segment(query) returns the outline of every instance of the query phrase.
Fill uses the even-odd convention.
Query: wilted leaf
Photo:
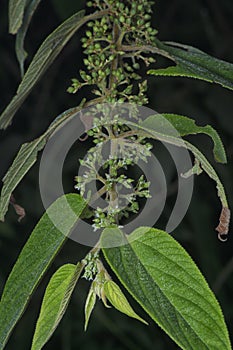
[[[122,118],[120,120],[126,124],[142,131],[142,133],[144,136],[153,138],[161,141],[167,143],[174,145],[178,147],[182,147],[186,148],[193,154],[195,158],[199,163],[201,168],[205,171],[208,176],[216,182],[216,186],[218,191],[218,195],[221,201],[223,207],[228,207],[228,203],[223,185],[218,176],[216,172],[212,166],[201,151],[193,145],[187,141],[182,139],[177,132],[177,136],[171,135],[169,126],[168,128],[166,125],[162,133],[160,127],[160,123],[156,115],[152,115],[139,124],[132,121],[127,121]]]
[[[196,134],[203,133],[211,137],[214,144],[214,148],[213,151],[216,162],[217,161],[221,163],[225,163],[227,162],[225,150],[222,142],[220,137],[215,129],[209,125],[201,126],[196,125],[195,120],[187,117],[175,114],[164,114],[163,112],[162,116],[164,116],[172,125],[178,132],[180,136],[184,136],[192,134]]]

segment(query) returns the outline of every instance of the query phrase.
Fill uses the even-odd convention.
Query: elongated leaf
[[[20,182],[25,175],[30,169],[36,161],[37,157],[39,151],[43,149],[47,139],[51,133],[55,130],[67,119],[75,115],[82,107],[75,107],[64,112],[56,118],[54,122],[50,126],[45,133],[35,140],[31,142],[23,144],[20,149],[16,157],[8,171],[3,180],[4,184],[1,192],[0,203],[0,220],[3,221],[8,208],[9,203],[11,194]]]
[[[47,342],[57,327],[65,312],[71,297],[73,291],[75,287],[83,268],[82,264],[78,262],[78,265],[68,264],[64,265],[56,271],[50,280],[45,293],[42,304],[34,335],[31,350],[40,350]]]
[[[200,165],[201,169],[205,171],[208,176],[216,182],[216,186],[218,191],[218,195],[221,201],[223,207],[228,208],[228,204],[225,192],[223,185],[216,172],[212,166],[200,150],[190,143],[180,138],[170,134],[169,129],[165,124],[164,128],[164,132],[161,131],[160,126],[161,126],[157,116],[152,115],[139,124],[132,121],[127,121],[121,118],[121,121],[128,125],[142,130],[142,134],[147,137],[151,137],[158,140],[162,141],[166,143],[172,144],[178,147],[183,147],[187,148],[187,150],[191,151]]]
[[[148,73],[153,75],[172,76],[182,76],[199,79],[213,83],[219,84],[228,89],[233,89],[233,64],[213,57],[193,47],[176,43],[163,43],[156,39],[156,46],[160,51],[157,50],[156,52],[164,56],[171,58],[177,65],[163,69],[157,69],[149,70]]]
[[[24,76],[23,79],[18,88],[15,97],[11,101],[0,117],[0,128],[4,129],[10,124],[13,117],[16,112],[30,92],[36,83],[51,64],[61,51],[66,44],[80,27],[86,22],[89,16],[84,17],[84,11],[80,11],[61,24],[61,25],[48,36],[42,44],[35,55]]]
[[[150,228],[143,227],[138,229],[131,234],[128,239],[129,244],[107,249],[103,249],[105,258],[121,282],[156,323],[184,350],[230,350],[231,346],[228,333],[220,307],[214,295],[208,286],[204,278],[191,258],[183,248],[166,232]],[[102,238],[104,246],[109,245],[127,243],[126,239],[119,229],[105,229]]]
[[[9,32],[12,34],[16,34],[20,27],[21,27],[23,20],[24,13],[27,2],[27,0],[9,0]]]
[[[121,312],[146,324],[148,323],[141,318],[141,317],[136,314],[130,305],[120,288],[114,281],[110,280],[104,283],[104,291],[107,298],[114,307]]]
[[[17,58],[18,59],[21,73],[21,77],[23,77],[24,73],[24,62],[27,56],[27,52],[24,49],[24,40],[30,23],[33,15],[37,8],[41,0],[30,0],[30,1],[26,8],[22,24],[20,28],[17,33],[15,47]]]
[[[3,349],[12,330],[22,314],[34,290],[65,241],[69,233],[81,214],[86,204],[82,197],[76,194],[71,194],[61,197],[51,205],[47,211],[42,217],[36,226],[21,252],[7,280],[2,296],[0,304],[0,349]],[[66,206],[67,201],[72,211],[70,212]],[[54,218],[52,223],[50,217]]]
[[[86,331],[87,329],[90,317],[95,305],[96,301],[96,294],[91,287],[88,294],[85,305],[85,321],[84,330]]]
[[[214,144],[213,154],[214,153],[215,160],[221,163],[227,163],[226,155],[223,144],[216,130],[209,125],[204,126],[200,126],[196,125],[195,120],[187,117],[175,114],[165,114],[161,114],[167,119],[178,132],[180,136],[184,136],[192,134],[204,133],[211,137]],[[159,129],[159,125],[157,125],[157,131],[163,132],[163,126],[161,123],[161,129]],[[172,134],[172,128],[166,130]],[[147,124],[145,120],[144,126]]]
[[[44,147],[45,143],[45,138],[40,138],[28,143],[22,145],[18,154],[3,180],[4,181],[4,185],[2,189],[0,201],[0,220],[3,221],[9,204],[11,194],[17,185],[33,165],[36,161],[38,152]]]

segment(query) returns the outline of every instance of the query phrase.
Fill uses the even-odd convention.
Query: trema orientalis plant
[[[66,91],[71,94],[79,94],[80,89],[85,89],[92,98],[83,99],[79,105],[65,111],[54,120],[43,134],[33,141],[23,144],[4,178],[0,202],[0,218],[3,222],[10,202],[21,220],[25,211],[15,200],[13,192],[25,175],[36,161],[38,154],[62,127],[78,116],[83,125],[82,142],[89,138],[93,144],[84,158],[80,160],[80,170],[75,179],[73,193],[63,195],[55,200],[40,219],[22,250],[6,282],[0,304],[0,350],[4,348],[14,327],[19,320],[34,290],[58,253],[78,220],[84,220],[91,229],[93,237],[98,237],[87,255],[80,257],[77,264],[65,263],[53,274],[45,291],[31,346],[31,350],[40,350],[47,343],[62,319],[78,281],[81,277],[89,281],[90,287],[84,308],[85,316],[85,331],[98,298],[107,307],[113,307],[130,317],[147,324],[151,320],[158,324],[181,349],[189,350],[231,350],[227,327],[219,304],[200,271],[183,247],[168,232],[148,226],[146,222],[129,233],[124,231],[124,226],[140,213],[145,202],[149,199],[156,201],[151,192],[151,183],[143,173],[135,175],[132,170],[139,161],[148,163],[155,152],[153,145],[154,140],[188,151],[193,164],[182,176],[188,178],[205,173],[216,183],[216,194],[221,201],[222,209],[216,230],[219,240],[226,241],[229,228],[230,212],[223,184],[214,168],[201,150],[185,139],[187,135],[203,133],[213,140],[213,154],[216,162],[227,163],[224,147],[218,133],[210,125],[198,126],[193,119],[182,115],[153,113],[145,117],[141,111],[150,104],[147,93],[148,76],[175,76],[200,79],[233,90],[233,65],[215,58],[193,47],[176,43],[164,43],[159,40],[151,19],[154,2],[149,0],[128,1],[106,0],[87,1],[87,9],[74,14],[62,23],[42,43],[25,72],[24,67],[25,58],[24,40],[31,19],[40,1],[9,0],[9,32],[16,35],[16,51],[22,78],[16,94],[0,116],[0,127],[5,130],[11,123],[14,116],[33,88],[69,41],[81,27],[85,26],[85,34],[81,40],[84,57],[82,66]],[[142,319],[133,309],[124,294],[121,285],[125,288],[148,315],[148,320]],[[158,68],[155,61],[158,55],[168,58],[172,64],[165,68]],[[64,203],[68,205],[75,217],[67,215]],[[90,183],[97,184],[98,189],[94,194],[90,189]],[[102,197],[104,205],[95,205]]]

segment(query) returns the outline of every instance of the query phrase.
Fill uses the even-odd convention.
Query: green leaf
[[[109,11],[107,10],[103,10],[84,17],[83,18],[85,11],[80,11],[69,18],[65,21],[49,35],[41,45],[32,60],[16,92],[16,94],[0,116],[0,129],[6,129],[10,125],[15,114],[29,94],[32,89],[59,54],[63,48],[81,26],[87,22],[101,17]]]
[[[221,139],[216,130],[209,125],[204,126],[200,126],[196,125],[195,120],[192,119],[185,116],[183,116],[175,114],[164,114],[163,112],[162,116],[166,118],[178,132],[180,136],[186,136],[186,135],[202,133],[206,134],[211,137],[214,144],[214,147],[213,151],[216,162],[217,161],[221,163],[225,163],[227,162],[225,150],[222,142]],[[161,127],[160,131],[162,132],[163,130],[163,126],[161,123]],[[172,132],[172,128],[167,130],[169,131],[167,132]],[[157,131],[159,127],[159,125],[158,124],[157,127]],[[145,126],[146,120],[143,125]],[[161,120],[161,118],[157,119]]]
[[[57,270],[50,280],[45,292],[45,293],[41,307],[40,314],[37,322],[32,344],[31,350],[40,350],[47,342],[50,338],[57,327],[63,316],[65,312],[71,297],[73,291],[79,278],[83,268],[83,264],[79,263],[77,265],[69,264],[64,265]]]
[[[91,287],[88,294],[85,305],[85,323],[84,330],[86,331],[87,329],[90,317],[95,305],[96,301],[96,294],[92,288],[93,287]]]
[[[27,4],[27,0],[9,0],[9,33],[14,34],[16,34],[19,29],[21,26],[22,25],[25,8]]]
[[[228,332],[220,306],[201,273],[186,251],[166,232],[142,226],[129,235],[128,240],[119,229],[105,229],[102,236],[103,246],[119,246],[112,248],[103,248],[105,258],[119,279],[125,287],[156,323],[184,350],[230,350],[231,348]]]
[[[76,194],[68,194],[57,199],[49,208],[39,221],[22,250],[11,272],[5,285],[0,304],[0,349],[3,349],[12,330],[22,314],[34,290],[64,243],[70,231],[78,219],[86,205],[86,203],[82,197]],[[71,211],[68,210],[67,203],[69,204]],[[53,221],[49,218],[52,217]]]
[[[104,283],[104,292],[107,298],[114,307],[115,308],[121,312],[146,324],[148,323],[135,313],[120,288],[114,281],[110,280]]]
[[[233,89],[233,64],[213,57],[193,47],[176,43],[163,43],[156,39],[156,47],[155,52],[159,54],[169,58],[175,62],[176,66],[169,67],[164,69],[157,69],[149,70],[148,73],[153,75],[170,76],[177,76],[194,78],[199,79],[213,83],[219,84],[228,89]],[[153,51],[153,48],[150,49]]]
[[[10,125],[13,118],[15,114],[26,98],[32,89],[41,77],[49,67],[67,43],[79,28],[83,25],[88,21],[98,18],[106,14],[107,9],[106,11],[100,11],[96,13],[84,17],[84,11],[81,11],[75,14],[64,22],[55,30],[47,37],[40,47],[35,55],[24,76],[23,79],[18,88],[16,94],[3,112],[0,117],[0,129],[6,129]]]
[[[19,29],[17,33],[15,47],[17,58],[19,62],[21,74],[21,77],[25,76],[24,75],[24,62],[27,56],[27,52],[24,49],[24,40],[30,23],[33,15],[37,8],[41,0],[30,0],[30,1],[25,10],[25,14],[24,15],[22,24]]]
[[[228,204],[225,192],[223,185],[216,172],[212,166],[200,150],[190,143],[189,142],[171,134],[169,130],[171,129],[165,124],[163,130],[161,130],[161,122],[156,115],[152,115],[139,124],[132,121],[127,121],[122,118],[120,120],[129,126],[138,129],[142,131],[142,135],[146,137],[150,137],[156,139],[160,141],[174,145],[178,147],[184,147],[188,150],[194,155],[195,159],[200,165],[201,169],[205,171],[208,176],[216,182],[216,186],[218,191],[218,195],[221,201],[223,207],[228,208]]]
[[[49,127],[46,132],[36,139],[31,142],[23,144],[20,149],[16,157],[8,171],[3,179],[4,184],[1,192],[0,203],[0,220],[3,221],[8,208],[9,203],[11,194],[20,182],[25,175],[30,169],[36,161],[38,153],[45,145],[46,141],[50,134],[54,131],[67,119],[75,116],[82,107],[74,107],[64,112],[55,119]]]
[[[0,201],[0,220],[3,221],[8,208],[9,203],[11,194],[18,184],[33,165],[36,161],[38,152],[44,147],[45,143],[45,139],[41,137],[31,142],[22,145],[12,165],[3,179],[4,184],[2,189]]]

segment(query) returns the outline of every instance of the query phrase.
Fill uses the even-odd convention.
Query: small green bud
[[[148,60],[150,63],[154,63],[156,61],[153,57],[149,57]]]
[[[135,69],[139,69],[140,67],[139,63],[135,63],[134,65],[133,63],[133,68]]]
[[[90,31],[86,31],[86,36],[90,38],[92,37],[92,32]]]
[[[89,60],[88,59],[84,59],[83,61],[85,65],[89,65]]]
[[[97,48],[97,50],[101,48],[101,45],[98,43],[97,42],[94,46],[96,50]]]

